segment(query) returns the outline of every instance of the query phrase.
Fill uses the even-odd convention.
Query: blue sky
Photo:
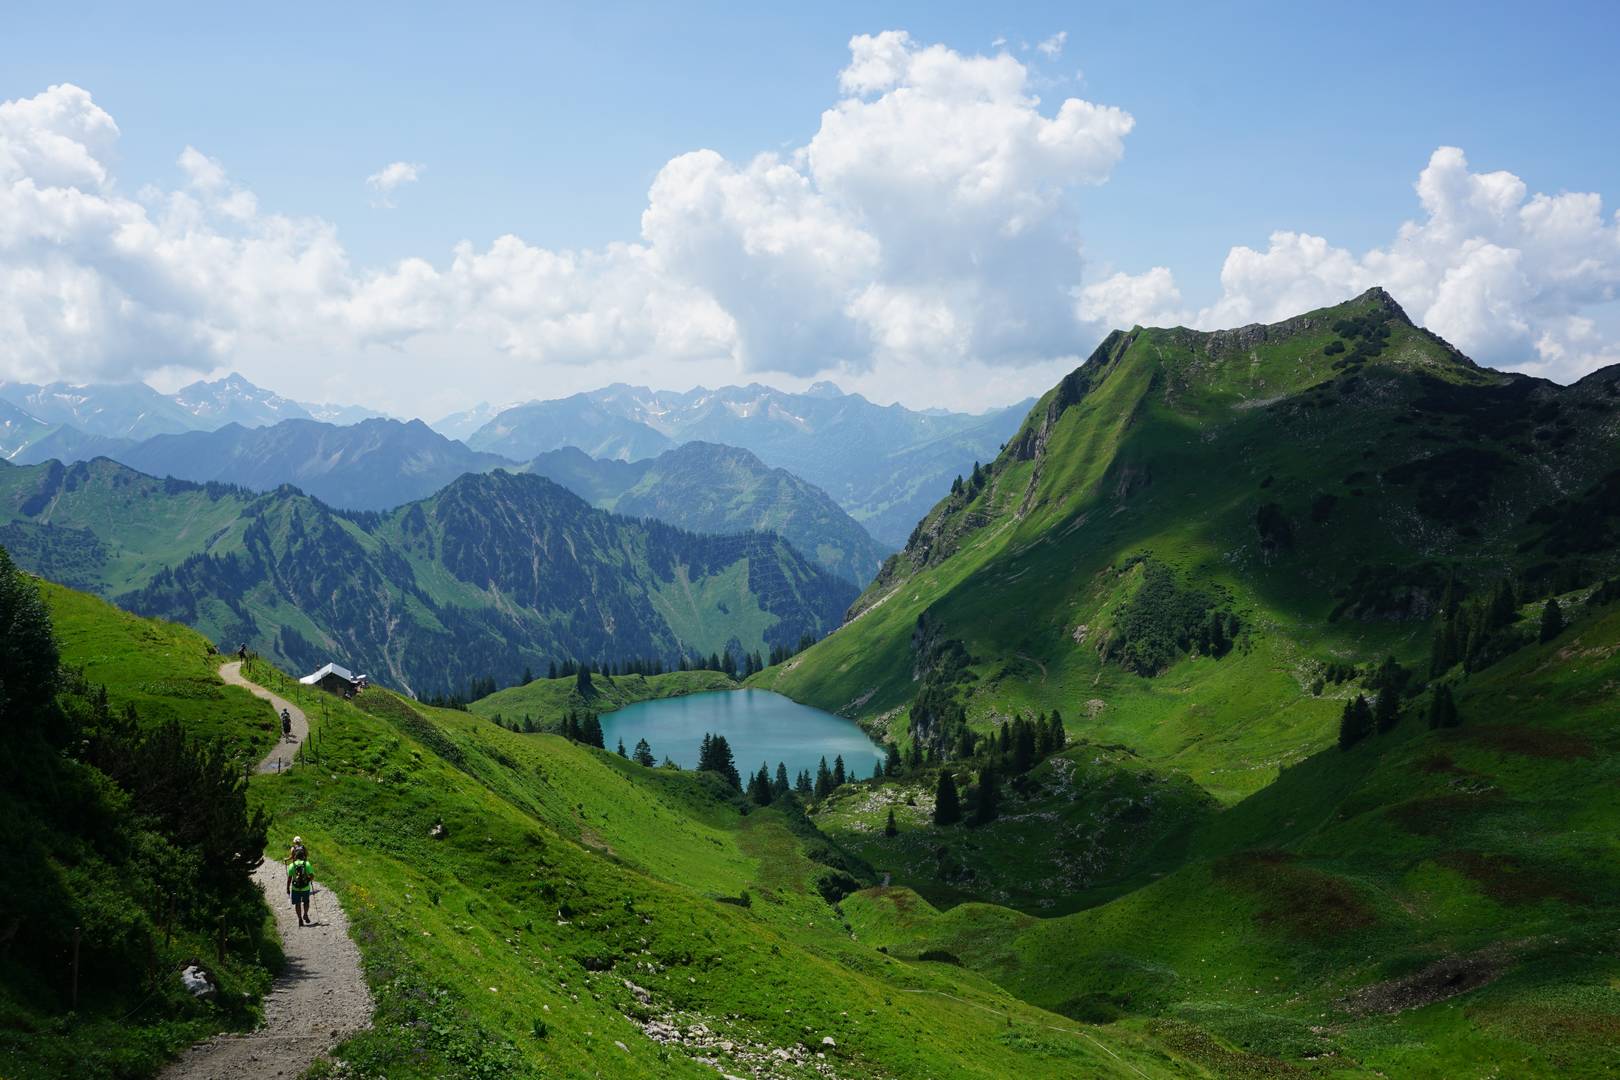
[[[170,312],[201,326],[172,341],[150,323],[57,351],[66,377],[156,376],[235,367],[275,386],[278,369],[341,390],[331,371],[353,362],[353,381],[375,381],[390,359],[425,375],[448,356],[470,356],[488,377],[416,391],[421,412],[511,390],[514,398],[578,388],[615,377],[723,382],[755,377],[789,383],[824,373],[883,398],[962,405],[988,385],[1005,400],[1039,388],[1093,342],[1109,316],[1266,317],[1292,291],[1276,283],[1281,255],[1235,300],[1220,275],[1235,244],[1267,253],[1273,231],[1308,233],[1357,258],[1390,246],[1402,221],[1425,218],[1413,185],[1438,147],[1461,147],[1467,157],[1457,176],[1514,173],[1527,194],[1598,193],[1606,227],[1620,198],[1620,148],[1612,108],[1620,98],[1620,18],[1609,4],[1240,5],[1102,3],[991,5],[813,5],[814,10],[652,5],[532,6],[285,5],[273,11],[212,5],[12,4],[0,46],[0,100],[25,101],[62,82],[81,87],[118,127],[107,165],[122,196],[183,187],[177,155],[192,146],[255,198],[258,213],[329,226],[350,275],[384,272],[413,257],[444,271],[458,242],[484,253],[503,234],[550,253],[641,243],[650,187],[672,158],[706,148],[740,170],[761,151],[790,156],[817,136],[823,112],[839,103],[853,35],[904,29],[917,52],[938,44],[960,57],[1010,55],[1047,118],[1069,97],[1120,110],[1132,120],[1121,151],[1072,186],[1044,172],[1030,183],[1063,189],[1036,227],[1084,251],[1078,267],[1008,248],[1008,264],[1048,267],[1068,290],[1161,266],[1174,278],[1173,299],[1156,280],[1147,300],[1096,299],[1075,326],[1015,340],[979,329],[933,359],[902,330],[848,329],[831,313],[790,342],[762,332],[734,347],[707,330],[663,366],[647,359],[646,336],[591,354],[592,340],[500,327],[465,309],[323,347],[318,374],[287,358],[309,344],[271,339],[227,312]],[[1435,298],[1444,267],[1413,278],[1412,295],[1455,335],[1503,343],[1489,360],[1570,378],[1614,353],[1612,271],[1552,303],[1535,275],[1557,273],[1549,262],[1518,290],[1519,321],[1470,323],[1455,313],[1474,301]],[[753,308],[780,323],[782,303],[741,295],[724,274],[751,281],[763,272],[740,262],[682,270],[681,288],[698,287],[741,325]],[[381,201],[364,179],[393,161],[419,164],[419,176]],[[0,329],[0,377],[41,376],[44,329],[28,326],[37,358],[7,363]],[[1321,288],[1363,281],[1383,263],[1330,273]],[[878,211],[843,192],[847,220],[869,222]],[[842,281],[828,313],[867,285]],[[919,373],[944,367],[962,377],[919,384]],[[1559,333],[1555,361],[1533,344]],[[0,264],[38,255],[0,249]],[[1035,49],[1063,31],[1062,49]],[[943,305],[969,303],[948,289]]]

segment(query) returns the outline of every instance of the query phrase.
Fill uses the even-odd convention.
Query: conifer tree
[[[880,781],[884,779],[884,764],[883,760],[879,759],[874,762],[873,774],[872,779],[875,781]]]
[[[723,734],[712,734],[706,733],[700,749],[698,770],[715,772],[724,778],[731,787],[737,790],[742,790],[741,778],[736,768],[729,742]]]
[[[1399,694],[1392,688],[1386,685],[1378,690],[1373,707],[1374,725],[1376,731],[1381,734],[1388,732],[1397,726],[1400,718],[1400,709]]]
[[[618,740],[617,747],[617,754],[622,758],[629,758],[622,737]]]
[[[957,823],[961,817],[960,801],[956,783],[949,769],[941,769],[937,786],[933,820],[936,825],[948,825]]]
[[[548,679],[555,679],[558,677],[558,673],[556,661],[553,658],[548,665]]]
[[[820,760],[816,774],[814,791],[816,799],[823,799],[830,793],[833,787],[831,772],[828,767],[824,755]]]
[[[806,797],[813,795],[814,788],[809,769],[801,769],[795,780],[795,791],[800,795]]]
[[[647,740],[643,738],[637,742],[633,752],[633,758],[638,764],[651,768],[655,763],[655,758]]]
[[[994,820],[998,812],[999,796],[995,774],[992,768],[985,766],[979,770],[977,781],[977,793],[973,821],[975,825],[984,825]]]
[[[1057,753],[1062,751],[1066,745],[1067,739],[1066,729],[1062,717],[1058,710],[1054,709],[1048,720],[1050,753]]]
[[[582,662],[578,666],[576,674],[576,691],[583,697],[589,697],[593,691],[593,684],[589,665]]]
[[[593,713],[587,715],[581,727],[581,742],[599,749],[605,749],[604,734],[597,716]]]
[[[900,752],[897,744],[891,742],[886,745],[885,749],[886,755],[885,774],[890,777],[897,776],[901,769],[901,761]]]
[[[1566,626],[1561,609],[1556,598],[1549,598],[1543,609],[1540,627],[1539,639],[1543,643],[1549,642],[1558,636]]]
[[[779,798],[788,794],[790,790],[790,785],[785,763],[779,761],[772,787],[773,798]]]
[[[758,771],[751,776],[748,789],[749,796],[757,805],[764,806],[769,805],[773,798],[772,783],[769,769],[767,763],[762,762]]]
[[[885,837],[892,837],[896,836],[898,831],[897,826],[894,809],[891,807],[888,812],[884,833]]]
[[[1347,750],[1368,735],[1373,730],[1373,719],[1372,710],[1363,695],[1358,694],[1354,699],[1346,703],[1341,718],[1338,740],[1340,750]]]
[[[832,786],[835,788],[843,786],[847,781],[846,767],[843,759],[841,755],[836,755],[832,773]]]
[[[1459,726],[1461,721],[1449,686],[1442,684],[1435,687],[1431,699],[1428,717],[1428,724],[1431,729],[1450,728]]]

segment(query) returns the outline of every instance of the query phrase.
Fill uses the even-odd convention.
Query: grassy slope
[[[1620,1065],[1617,934],[1620,930],[1620,802],[1612,701],[1620,670],[1620,612],[1610,607],[1545,646],[1528,648],[1465,683],[1457,695],[1466,726],[1432,733],[1414,719],[1345,753],[1330,749],[1284,772],[1274,785],[1202,823],[1187,849],[1195,854],[1173,873],[1107,904],[1061,918],[1039,919],[986,904],[964,904],[942,913],[906,889],[872,890],[844,902],[856,931],[905,955],[941,948],[1030,1001],[1074,1016],[1155,1015],[1154,1033],[1192,1054],[1202,1039],[1183,1026],[1195,1025],[1264,1060],[1361,1064],[1389,1075],[1445,1078],[1501,1065],[1516,1075],[1611,1075]],[[1214,1053],[1203,1060],[1273,1076],[1285,1068],[1260,1059],[1243,1064]]]
[[[272,854],[296,831],[310,842],[327,885],[343,892],[380,1006],[377,1027],[343,1048],[353,1076],[536,1076],[541,1075],[714,1076],[707,1055],[736,1072],[763,1064],[767,1075],[812,1075],[810,1067],[758,1056],[779,1048],[817,1065],[818,1052],[839,1076],[1003,1076],[1009,1067],[1028,1076],[1110,1075],[1125,1059],[1146,1075],[1192,1075],[1137,1031],[1092,1029],[1027,1005],[969,971],[895,960],[859,940],[812,885],[826,867],[805,857],[806,827],[774,808],[742,816],[731,795],[703,775],[653,770],[549,736],[518,736],[467,713],[427,710],[379,689],[350,704],[318,696],[258,662],[252,675],[305,703],[315,725],[306,761],[285,775],[254,777],[253,798],[273,812]],[[256,747],[268,709],[239,690],[223,688],[200,708],[205,642],[188,631],[132,618],[96,600],[53,588],[51,600],[72,661],[101,667],[112,685],[192,725]],[[139,1076],[141,1056],[127,1053],[127,1037],[144,1038],[142,1056],[222,1022],[204,1009],[190,1026],[152,1036],[73,1024],[23,1044],[7,1075],[51,1075],[73,1054],[94,1073],[114,1053]],[[637,1019],[705,1025],[733,1050],[665,1047],[643,1035]],[[427,835],[437,821],[449,830],[443,841]],[[748,894],[751,906],[720,902]]]
[[[1118,1052],[1154,1076],[1169,1061],[1127,1028],[1103,1034],[1033,1009],[967,972],[894,961],[853,937],[811,884],[823,867],[809,861],[789,820],[773,809],[744,815],[704,776],[653,770],[549,736],[518,736],[465,713],[425,710],[379,690],[361,698],[367,712],[334,701],[316,727],[320,763],[258,787],[284,831],[302,832],[347,900],[382,1008],[378,1031],[358,1038],[344,1053],[362,1069],[396,1076],[473,1075],[587,1074],[611,1061],[614,1076],[714,1075],[673,1048],[660,1048],[626,1017],[674,1016],[683,1026],[700,1021],[738,1045],[788,1049],[832,1036],[837,1075],[1004,1075],[1010,1061],[1021,1075],[1101,1075]],[[748,892],[748,909],[717,901]],[[448,840],[429,839],[435,821],[446,824]],[[531,1034],[537,1018],[549,1029],[543,1040]],[[746,1063],[724,1054],[729,1072]],[[648,992],[643,1002],[626,979]]]
[[[1583,452],[1523,448],[1529,434],[1496,433],[1414,405],[1428,379],[1463,392],[1506,385],[1403,320],[1394,320],[1384,354],[1354,377],[1334,371],[1322,347],[1336,340],[1335,319],[1376,311],[1376,297],[1296,319],[1288,331],[1211,356],[1207,337],[1180,330],[1140,330],[1111,342],[1085,370],[1090,388],[1068,409],[1052,408],[1058,388],[1042,399],[974,498],[943,501],[919,527],[917,540],[857,603],[858,617],[793,661],[758,675],[752,682],[905,737],[907,708],[915,694],[912,633],[922,612],[966,644],[976,663],[968,717],[984,726],[1017,710],[1062,709],[1072,737],[1126,744],[1154,764],[1184,772],[1226,804],[1248,796],[1330,741],[1341,702],[1307,692],[1312,675],[1325,660],[1367,661],[1389,650],[1411,661],[1427,650],[1427,623],[1331,619],[1337,595],[1359,567],[1441,560],[1483,580],[1512,564],[1523,517],[1556,490],[1578,490],[1614,462],[1612,404],[1575,415]],[[1131,585],[1123,560],[1146,551],[1202,589],[1225,591],[1246,627],[1235,650],[1222,659],[1189,658],[1151,679],[1099,659],[1098,649]],[[1426,518],[1411,487],[1379,483],[1379,473],[1449,445],[1477,445],[1521,456],[1522,464],[1496,483],[1476,538]],[[1293,525],[1294,546],[1271,556],[1262,551],[1255,527],[1257,507],[1276,502]],[[1312,521],[1309,508],[1320,494],[1338,498],[1327,521]],[[1026,438],[1044,448],[1033,456],[1017,452]]]
[[[255,762],[274,742],[274,718],[268,706],[245,691],[220,683],[206,640],[188,628],[134,617],[95,597],[43,581],[41,587],[53,621],[64,667],[81,669],[91,684],[105,686],[112,710],[134,705],[144,725],[176,720],[197,737],[222,741],[232,755]],[[169,980],[140,1000],[113,1000],[87,979],[80,1013],[69,1022],[40,1009],[61,987],[34,987],[12,980],[17,973],[0,963],[0,1075],[17,1080],[146,1076],[169,1055],[225,1026],[251,1027],[256,1021],[255,1009],[199,1005]],[[227,998],[262,995],[269,986],[272,955],[249,955],[233,948],[223,966],[215,964],[210,919],[203,930],[183,924],[153,958],[159,971],[175,971],[191,957],[206,957]],[[63,877],[106,872],[90,847],[65,857],[70,848],[59,849]],[[157,925],[160,915],[132,910],[114,914],[95,912],[99,924]],[[86,956],[94,956],[97,942],[87,942]]]
[[[609,712],[639,701],[652,700],[708,691],[734,689],[738,684],[726,674],[708,671],[676,671],[653,676],[627,675],[610,677],[593,675],[593,693],[587,697],[579,695],[574,677],[552,679],[540,678],[523,685],[511,687],[470,703],[469,712],[488,718],[498,716],[508,722],[531,718],[544,727],[554,727],[567,711]]]
[[[105,686],[114,705],[133,705],[144,723],[155,724],[178,719],[195,738],[222,741],[231,756],[255,763],[274,745],[276,725],[269,708],[247,692],[221,683],[216,672],[221,659],[206,639],[186,627],[131,615],[96,597],[44,581],[42,588],[54,620],[64,666],[79,668],[91,683]]]

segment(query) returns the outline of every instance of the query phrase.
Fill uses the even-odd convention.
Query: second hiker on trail
[[[292,853],[293,857],[287,867],[287,892],[298,918],[300,926],[313,925],[309,915],[309,905],[314,882],[313,869],[300,838],[295,838],[294,847]]]
[[[289,710],[283,708],[281,715],[281,720],[284,739],[289,740],[293,740],[292,729],[292,721]]]

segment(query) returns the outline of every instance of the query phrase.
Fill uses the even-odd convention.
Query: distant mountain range
[[[0,456],[13,462],[42,461],[61,453],[32,450],[35,443],[65,428],[70,430],[55,443],[58,452],[72,447],[77,454],[105,453],[112,443],[95,443],[83,438],[126,440],[125,446],[159,435],[212,430],[234,423],[247,427],[268,426],[287,419],[322,420],[338,423],[353,423],[383,414],[360,406],[313,405],[296,402],[264,389],[234,373],[218,380],[194,382],[173,395],[166,395],[141,382],[75,385],[61,382],[44,385],[0,382]],[[6,421],[18,412],[34,423],[15,434]]]
[[[746,450],[695,442],[652,459],[633,463],[593,459],[574,447],[550,453],[529,464],[475,451],[415,420],[372,419],[344,427],[302,419],[252,429],[233,422],[217,430],[160,435],[141,442],[88,435],[66,426],[48,432],[17,455],[18,465],[54,460],[71,463],[105,456],[147,475],[204,483],[225,483],[265,492],[290,484],[338,509],[384,511],[431,495],[465,474],[503,469],[546,475],[599,507],[704,533],[777,532],[814,561],[861,588],[875,576],[887,551],[825,493],[785,471],[771,469]]]
[[[903,545],[916,523],[960,475],[968,475],[975,461],[990,461],[1020,425],[1030,401],[980,415],[911,410],[899,405],[880,406],[823,382],[802,393],[790,393],[755,384],[676,393],[620,384],[559,400],[534,402],[506,409],[467,438],[471,448],[523,460],[566,446],[577,446],[592,456],[636,461],[694,439],[749,449],[770,466],[786,469],[825,491],[881,542],[894,548]]]
[[[474,452],[461,443],[444,437],[419,420],[370,419],[350,426],[337,426],[308,419],[292,419],[267,427],[248,428],[234,422],[215,431],[158,436],[136,445],[109,451],[105,455],[145,474],[203,482],[225,482],[264,492],[289,483],[333,506],[353,510],[386,510],[430,495],[465,473],[479,473],[516,464],[500,456]]]
[[[383,514],[340,512],[287,487],[262,495],[234,486],[155,479],[108,460],[65,465],[55,462],[30,467],[0,466],[0,542],[19,564],[45,576],[100,593],[132,610],[193,625],[226,648],[243,641],[294,670],[336,659],[418,694],[461,690],[474,675],[512,683],[526,667],[542,671],[552,660],[690,656],[771,650],[832,629],[857,588],[811,563],[786,542],[766,532],[708,536],[600,511],[546,478],[500,472],[461,476],[433,496]]]
[[[572,446],[540,454],[528,466],[529,471],[548,477],[601,508],[634,517],[649,517],[697,532],[720,533],[753,529],[775,531],[823,567],[863,587],[874,578],[888,551],[823,491],[784,469],[772,469],[748,450],[704,442],[691,442],[651,459],[633,462],[593,458]]]
[[[877,405],[825,382],[797,394],[756,385],[676,393],[619,385],[569,397],[502,408],[483,405],[441,419],[433,431],[420,422],[386,421],[363,407],[311,405],[290,400],[234,374],[164,395],[143,384],[67,385],[0,384],[0,457],[17,465],[110,457],[142,472],[203,482],[224,481],[263,490],[290,483],[339,508],[380,510],[425,497],[463,473],[521,467],[540,456],[573,447],[592,458],[641,463],[694,441],[750,451],[754,464],[735,456],[710,462],[702,504],[692,501],[705,451],[669,463],[677,471],[597,472],[613,478],[609,495],[582,493],[601,506],[613,503],[644,477],[653,478],[623,509],[703,531],[775,526],[824,565],[862,585],[871,578],[871,559],[905,544],[914,525],[959,475],[996,456],[1028,407],[1026,403],[980,415]],[[801,485],[774,480],[769,507],[758,505],[770,469],[786,469]],[[863,540],[822,503],[827,497],[866,531]],[[580,484],[585,473],[557,458],[550,465]],[[655,495],[650,486],[678,478],[685,486]]]

